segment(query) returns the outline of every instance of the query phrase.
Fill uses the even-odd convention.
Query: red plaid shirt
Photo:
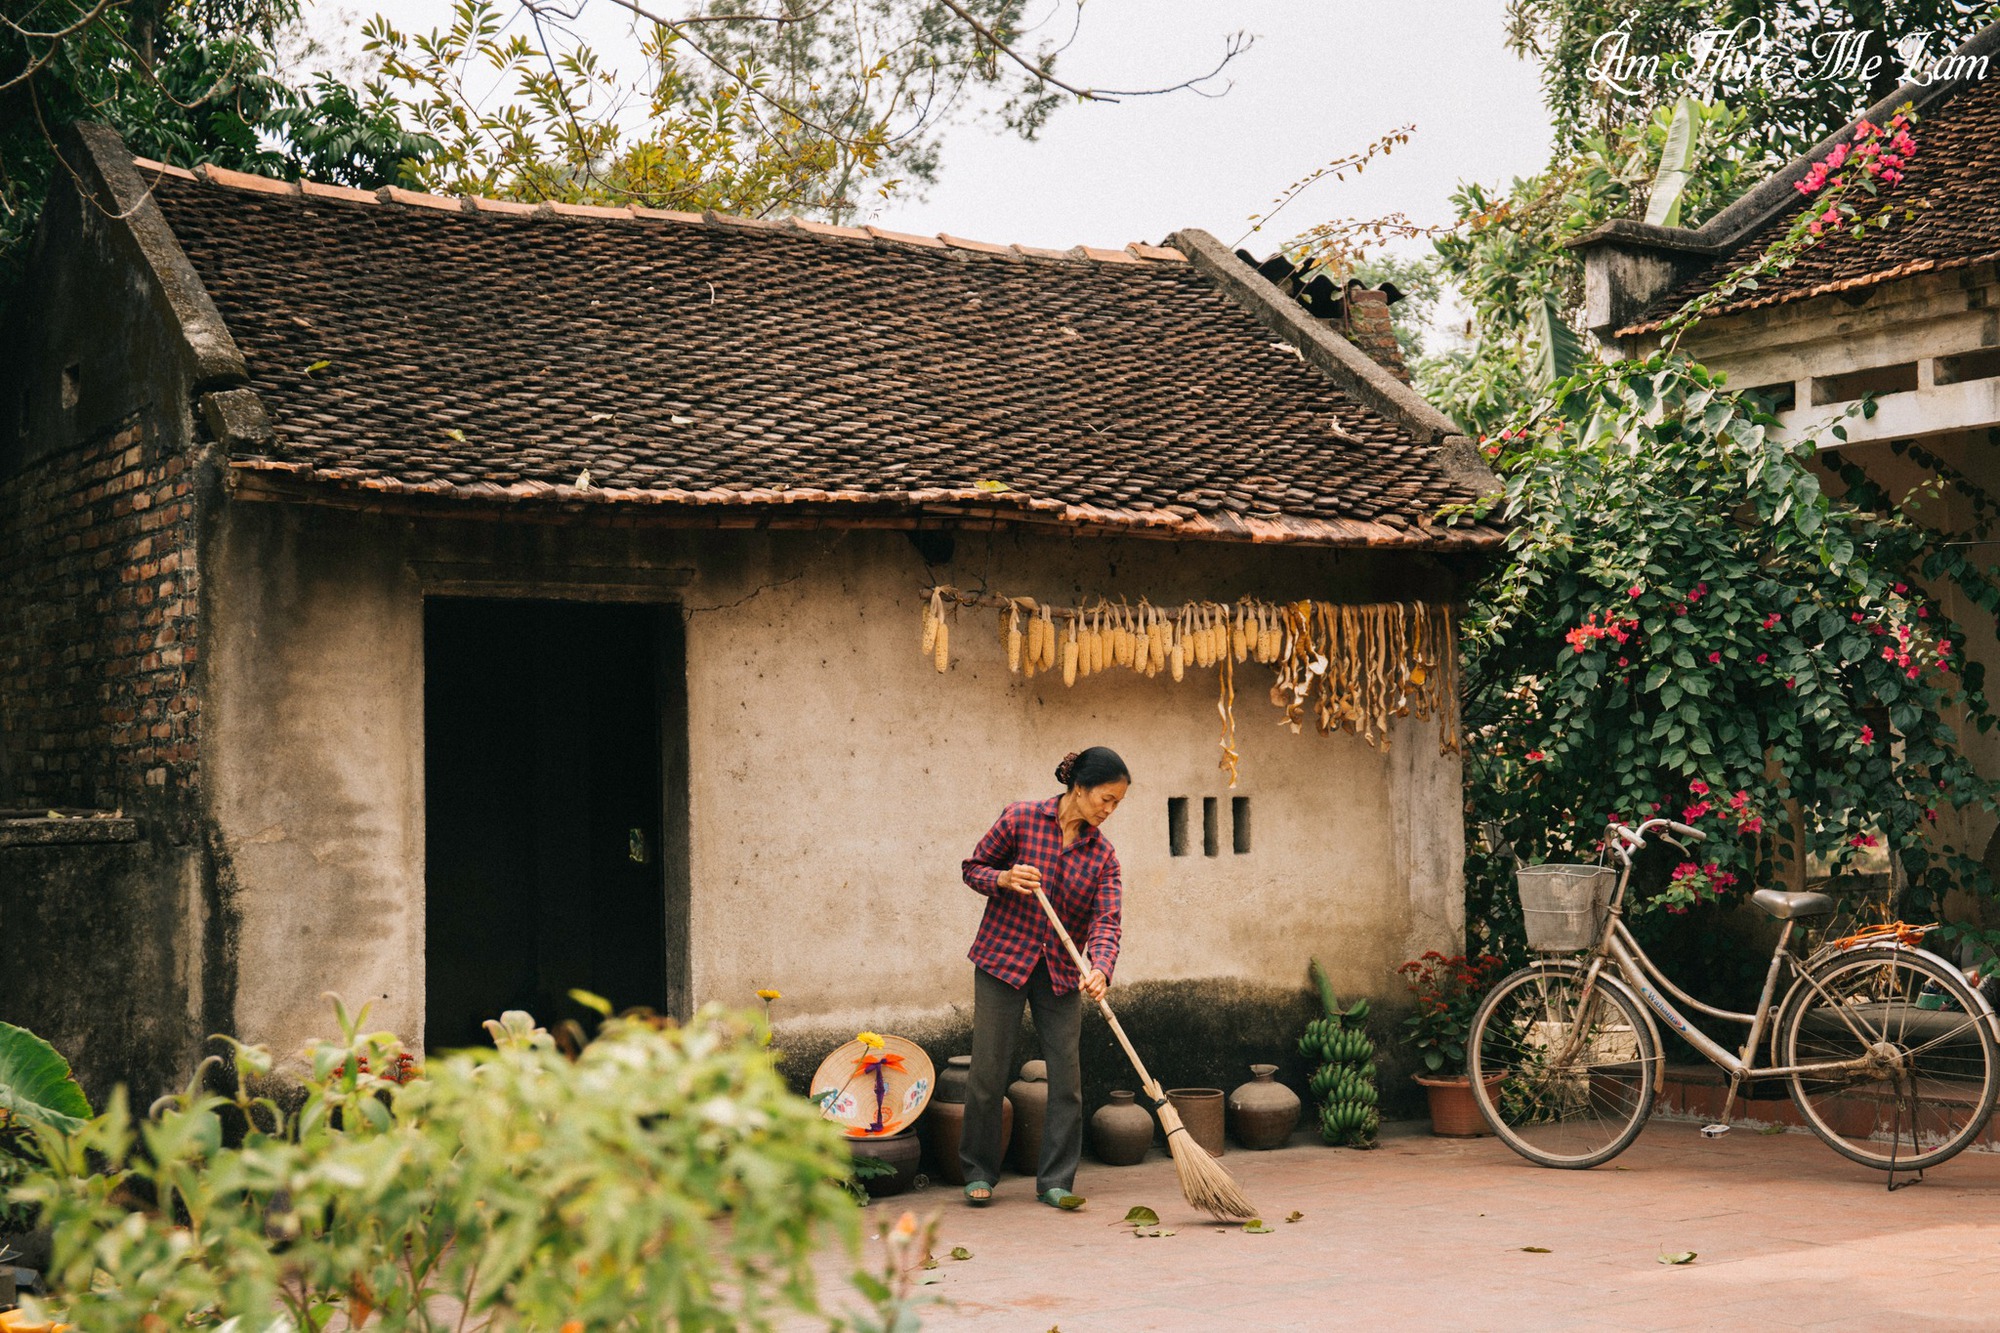
[[[1084,956],[1110,980],[1120,943],[1122,883],[1116,851],[1098,829],[1087,826],[1066,850],[1058,815],[1060,796],[1044,800],[1010,804],[963,864],[964,883],[990,899],[968,957],[981,969],[1019,989],[1045,959],[1054,992],[1059,995],[1078,989],[1081,979],[1069,955],[1034,896],[999,888],[998,874],[1023,863],[1040,870],[1044,892]]]

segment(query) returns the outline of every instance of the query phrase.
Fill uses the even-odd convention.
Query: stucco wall
[[[966,952],[983,902],[958,882],[958,864],[1007,800],[1050,794],[1061,753],[1097,742],[1120,749],[1138,777],[1129,802],[1106,828],[1125,865],[1128,910],[1119,985],[1228,980],[1296,997],[1315,953],[1343,992],[1395,996],[1394,963],[1460,937],[1460,774],[1429,723],[1403,723],[1387,754],[1350,737],[1293,736],[1274,724],[1266,669],[1243,667],[1237,688],[1242,784],[1231,794],[1219,772],[1213,672],[1180,684],[1112,674],[1064,690],[1058,677],[1008,678],[991,613],[964,614],[954,626],[952,671],[940,677],[917,653],[918,611],[932,578],[1059,600],[1103,592],[1171,601],[1193,596],[1363,599],[1443,593],[1447,578],[1421,560],[1004,534],[961,536],[951,563],[930,570],[901,534],[689,534],[428,523],[239,502],[220,525],[214,559],[208,757],[220,840],[239,904],[237,1028],[284,1050],[328,1026],[322,990],[374,1001],[378,1023],[418,1037],[423,1015],[422,599],[428,590],[658,599],[686,607],[690,769],[691,999],[747,1003],[759,985],[783,990],[782,1019],[807,1028],[949,1026],[971,994]],[[1200,855],[1200,797],[1252,798],[1253,851]],[[1193,798],[1195,855],[1167,855],[1167,797]]]

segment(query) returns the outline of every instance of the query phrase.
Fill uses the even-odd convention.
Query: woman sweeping
[[[1116,853],[1099,828],[1125,798],[1131,778],[1123,759],[1106,747],[1094,747],[1065,757],[1054,775],[1066,788],[1061,796],[1009,805],[962,866],[965,883],[989,899],[969,957],[976,967],[974,1028],[961,1151],[967,1201],[982,1205],[992,1198],[1001,1160],[1001,1103],[1024,1004],[1030,1008],[1048,1071],[1049,1097],[1035,1189],[1042,1203],[1073,1208],[1082,1201],[1071,1192],[1083,1142],[1079,1046],[1083,995],[1098,1001],[1108,987],[1119,949],[1122,883]],[[1034,896],[1039,887],[1073,938],[1081,942],[1090,970],[1082,976]]]

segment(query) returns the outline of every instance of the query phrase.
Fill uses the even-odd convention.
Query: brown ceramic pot
[[[1114,1090],[1109,1093],[1110,1101],[1091,1116],[1090,1125],[1093,1146],[1098,1159],[1109,1166],[1134,1166],[1143,1161],[1154,1139],[1154,1120],[1150,1111],[1136,1102],[1135,1093],[1129,1090]]]
[[[962,1186],[965,1182],[960,1152],[963,1131],[964,1107],[962,1101],[944,1102],[933,1099],[917,1126],[923,1142],[927,1167],[933,1176],[947,1183]],[[1002,1097],[1002,1153],[1004,1158],[1014,1128],[1014,1108],[1011,1099]]]
[[[1486,1135],[1490,1132],[1480,1112],[1467,1074],[1444,1076],[1415,1075],[1413,1080],[1426,1089],[1434,1135],[1446,1137],[1473,1137]],[[1483,1080],[1489,1097],[1494,1095],[1506,1076],[1498,1073]]]
[[[1220,1088],[1184,1088],[1166,1090],[1167,1100],[1177,1112],[1190,1137],[1211,1156],[1218,1157],[1225,1153],[1225,1121],[1224,1094]]]
[[[1009,1155],[1009,1164],[1025,1176],[1038,1174],[1049,1091],[1046,1079],[1046,1062],[1033,1059],[1022,1066],[1020,1078],[1008,1087],[1008,1095],[1015,1105],[1015,1130]]]
[[[1252,1080],[1237,1087],[1227,1098],[1229,1119],[1237,1141],[1246,1149],[1266,1150],[1286,1146],[1297,1125],[1301,1111],[1301,1099],[1288,1087],[1275,1081],[1276,1064],[1251,1065]]]
[[[948,1057],[944,1068],[940,1073],[932,1100],[963,1104],[970,1071],[971,1058],[968,1054]]]
[[[850,1136],[847,1141],[852,1158],[871,1158],[893,1168],[895,1174],[870,1178],[861,1182],[870,1197],[888,1197],[903,1193],[914,1184],[923,1150],[916,1130],[911,1129],[895,1135],[867,1138]]]

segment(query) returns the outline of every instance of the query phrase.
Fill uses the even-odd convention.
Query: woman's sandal
[[[1082,1207],[1086,1201],[1085,1197],[1058,1187],[1047,1190],[1038,1197],[1042,1203],[1069,1211],[1073,1211]]]
[[[990,1202],[993,1196],[993,1185],[987,1181],[968,1181],[964,1188],[964,1196],[968,1203],[974,1206],[984,1206]]]

